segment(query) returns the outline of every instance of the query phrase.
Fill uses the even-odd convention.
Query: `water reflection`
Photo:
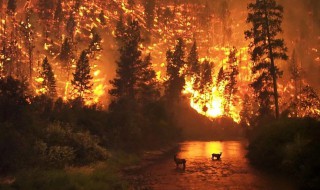
[[[146,172],[148,175],[148,184],[154,189],[182,190],[195,189],[199,190],[218,189],[256,190],[265,189],[281,189],[288,190],[293,188],[281,180],[264,175],[251,168],[245,156],[246,154],[246,142],[232,141],[216,141],[208,142],[194,141],[181,143],[180,149],[177,153],[179,157],[187,160],[185,171],[181,168],[177,168],[171,156],[156,165],[149,168]],[[219,153],[222,152],[221,160],[217,161],[213,161],[211,158],[211,153]]]
[[[222,152],[222,158],[229,160],[244,162],[246,162],[245,155],[246,155],[245,144],[244,142],[240,143],[236,141],[222,142],[224,141],[216,141],[206,142],[196,141],[194,142],[189,142],[181,143],[181,149],[179,153],[178,154],[179,157],[181,157],[185,158],[189,160],[201,159],[210,158],[213,153],[218,153]]]

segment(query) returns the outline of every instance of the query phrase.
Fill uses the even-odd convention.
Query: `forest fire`
[[[320,0],[112,0],[0,0],[0,189],[203,189],[288,189],[320,189],[319,161],[320,107]],[[182,169],[184,183],[178,183]],[[184,166],[180,168],[177,160],[184,160]],[[268,170],[268,175],[259,175],[264,173],[257,170]]]
[[[28,70],[27,67],[33,66],[30,73],[33,79],[36,94],[47,93],[40,84],[44,82],[34,71],[41,71],[41,60],[44,56],[48,56],[54,70],[57,83],[57,96],[66,101],[75,98],[75,90],[71,82],[72,76],[76,68],[76,63],[80,54],[79,47],[83,49],[89,43],[90,53],[89,57],[92,80],[92,92],[87,96],[85,105],[102,104],[109,101],[106,96],[108,76],[113,76],[110,69],[105,66],[111,64],[106,60],[102,60],[114,53],[105,50],[117,50],[113,45],[109,47],[105,46],[105,42],[113,44],[116,33],[116,22],[121,15],[125,19],[130,18],[137,19],[143,31],[145,42],[139,45],[144,56],[151,52],[153,66],[159,82],[163,83],[166,78],[166,50],[174,46],[177,37],[182,37],[185,41],[186,58],[191,44],[196,40],[198,47],[199,57],[205,57],[199,59],[201,67],[204,61],[209,59],[212,64],[211,83],[200,92],[195,85],[194,78],[186,78],[186,85],[183,93],[190,98],[190,105],[198,112],[209,117],[229,116],[236,122],[240,121],[240,112],[242,108],[242,100],[245,94],[250,93],[247,86],[252,82],[251,63],[249,56],[248,42],[244,40],[242,32],[246,26],[240,26],[238,20],[244,19],[246,12],[241,12],[237,19],[230,19],[231,12],[227,4],[219,4],[215,14],[211,11],[215,8],[208,4],[176,3],[159,3],[156,10],[152,13],[153,17],[151,21],[147,19],[148,13],[143,3],[130,4],[124,1],[109,1],[102,3],[87,1],[78,2],[74,1],[61,2],[62,11],[65,15],[66,30],[62,29],[62,17],[57,20],[54,19],[55,14],[60,14],[57,6],[48,8],[47,13],[50,17],[43,17],[37,8],[38,4],[34,4],[27,1],[23,9],[19,9],[14,15],[17,19],[2,13],[1,26],[2,38],[18,29],[14,24],[10,27],[7,23],[21,19],[27,33],[21,32],[27,36],[22,36],[18,39],[8,38],[5,42],[10,44],[13,40],[17,41],[14,59],[29,60],[29,64],[24,64],[22,70]],[[236,77],[238,90],[231,96],[235,99],[232,104],[229,103],[223,90],[227,84],[217,84],[219,69],[228,69],[228,57],[232,46],[236,46],[238,50],[236,53],[237,65],[239,72]],[[70,40],[70,53],[60,59],[63,46],[59,44],[66,40]],[[43,19],[42,23],[49,26],[42,29],[33,22],[37,12]],[[314,47],[311,51],[315,54],[314,62],[319,62],[319,56],[318,47]],[[10,62],[11,57],[1,54],[3,60]],[[279,89],[279,94],[284,94],[283,89],[290,89],[285,87]],[[24,15],[22,11],[34,11],[28,15]],[[2,69],[6,66],[1,62]],[[38,64],[30,64],[33,62],[38,62]],[[34,56],[36,50],[38,56]],[[292,91],[290,96],[294,95]]]

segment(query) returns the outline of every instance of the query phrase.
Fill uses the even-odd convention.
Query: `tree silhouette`
[[[9,15],[13,15],[16,11],[17,6],[16,3],[17,3],[16,0],[8,0],[7,8],[7,12]]]
[[[52,68],[46,56],[43,61],[42,66],[41,77],[43,78],[42,87],[42,88],[46,89],[45,92],[46,90],[45,94],[47,94],[50,98],[54,98],[57,96],[56,87],[56,82]]]
[[[192,46],[189,54],[187,60],[187,64],[188,66],[186,75],[190,77],[193,77],[194,82],[193,85],[195,88],[195,89],[199,88],[200,76],[200,66],[198,53],[196,41],[195,41]]]
[[[80,100],[83,100],[88,98],[87,96],[91,94],[92,92],[92,88],[93,84],[91,83],[92,77],[90,74],[90,68],[87,50],[83,50],[81,54],[79,59],[77,62],[75,71],[73,74],[73,79],[71,82],[71,83],[73,86],[73,96],[76,98],[80,98]]]
[[[129,6],[130,9],[132,9],[135,4],[135,0],[128,0],[127,2]]]
[[[99,15],[99,18],[100,22],[103,26],[106,25],[106,21],[104,12],[102,9]]]
[[[239,73],[237,58],[236,59],[237,50],[234,46],[230,51],[228,58],[227,66],[227,70],[225,73],[226,84],[224,89],[225,103],[224,107],[226,115],[227,114],[229,114],[230,109],[230,105],[234,104],[235,102],[234,95],[237,91],[237,76]]]
[[[204,60],[202,64],[201,74],[199,87],[200,93],[204,94],[204,101],[203,99],[204,106],[202,109],[205,113],[208,109],[206,105],[208,100],[207,98],[207,94],[209,94],[211,90],[212,84],[212,72],[213,64],[207,60]]]
[[[138,80],[138,98],[141,102],[148,103],[156,101],[160,96],[159,87],[159,85],[156,78],[156,72],[153,70],[151,60],[151,56],[152,55],[148,54],[143,61],[139,72],[140,76]]]
[[[185,53],[184,52],[183,47],[184,49],[184,44],[182,38],[179,38],[175,47],[174,52],[171,52],[171,50],[168,50],[166,56],[167,54],[167,75],[168,79],[165,83],[165,97],[166,95],[168,101],[176,102],[179,101],[180,96],[182,91],[185,84],[185,76],[182,71],[182,69],[185,63],[184,58]]]
[[[74,36],[77,23],[76,23],[73,13],[70,13],[69,20],[68,18],[66,26],[67,36],[72,39],[73,42],[73,38]]]
[[[145,0],[143,6],[144,4],[144,9],[146,25],[149,30],[151,30],[153,26],[154,22],[154,18],[155,10],[156,3],[155,0]]]
[[[1,122],[16,118],[21,116],[20,113],[22,111],[22,107],[28,104],[27,101],[28,97],[27,92],[27,88],[26,84],[19,81],[10,76],[6,77],[1,77],[0,80],[0,120]]]
[[[56,28],[57,33],[60,34],[61,32],[60,27],[61,23],[63,20],[64,15],[62,5],[62,0],[58,0],[57,5],[54,12],[54,20]]]
[[[102,50],[101,45],[101,41],[102,39],[98,33],[95,30],[91,30],[93,31],[92,34],[93,37],[92,38],[88,48],[88,52],[91,56],[91,58],[95,57],[95,53],[98,52],[100,52]]]
[[[119,19],[116,24],[115,37],[118,47],[119,48],[123,46],[124,46],[125,32],[125,26],[123,22],[123,16],[121,13]]]
[[[34,28],[31,23],[30,16],[31,18],[31,10],[29,9],[26,10],[26,15],[25,22],[22,22],[20,23],[21,27],[20,27],[22,32],[23,36],[22,36],[24,40],[24,44],[27,50],[28,59],[29,65],[29,78],[30,82],[32,80],[33,62],[33,51],[35,47],[34,40],[35,42],[34,32]]]
[[[226,78],[226,76],[223,66],[219,69],[219,70],[216,83],[217,89],[222,92],[224,91],[224,87]]]
[[[139,46],[141,42],[140,27],[138,21],[134,20],[129,20],[127,27],[123,28],[116,28],[122,31],[115,32],[122,36],[121,43],[119,47],[120,58],[117,62],[116,78],[109,82],[113,85],[113,89],[110,90],[109,93],[118,100],[120,99],[127,98],[135,100],[137,92],[137,83],[139,75],[138,71],[141,66],[142,61],[141,60],[141,51]]]
[[[283,7],[277,4],[275,0],[256,0],[256,2],[248,4],[248,12],[247,23],[252,23],[252,28],[244,33],[247,39],[252,39],[252,43],[250,44],[251,52],[251,59],[254,63],[252,70],[255,79],[251,85],[254,89],[255,94],[260,107],[259,112],[261,116],[271,114],[272,104],[275,106],[275,117],[279,119],[279,106],[278,99],[277,80],[282,74],[275,64],[275,60],[279,59],[286,60],[287,58],[286,52],[287,48],[285,47],[284,40],[278,37],[278,34],[282,32],[281,26],[283,15]],[[271,96],[273,96],[273,100],[271,100]]]
[[[62,68],[66,69],[68,77],[69,79],[69,74],[72,62],[72,60],[74,57],[72,49],[72,43],[69,37],[65,38],[63,44],[61,46],[60,53],[58,57],[62,64]]]

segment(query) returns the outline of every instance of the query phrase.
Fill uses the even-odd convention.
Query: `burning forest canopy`
[[[166,72],[167,63],[166,56],[167,50],[175,47],[178,38],[182,38],[185,45],[183,48],[186,61],[195,41],[197,46],[199,62],[203,71],[201,78],[207,78],[201,89],[195,86],[195,78],[187,75],[183,93],[189,100],[192,107],[200,113],[209,117],[216,117],[227,115],[239,122],[244,103],[248,102],[252,93],[249,85],[252,81],[251,60],[248,47],[250,40],[245,40],[244,31],[251,27],[246,21],[248,13],[246,5],[252,1],[222,0],[177,0],[173,1],[163,0],[137,0],[133,1],[115,0],[37,0],[17,1],[16,7],[12,4],[13,0],[1,0],[0,25],[1,62],[0,63],[2,76],[11,75],[24,81],[28,81],[34,90],[35,95],[45,93],[48,89],[41,85],[44,80],[41,74],[43,69],[43,61],[45,57],[52,67],[57,87],[56,93],[66,101],[74,98],[74,89],[73,74],[81,57],[90,67],[92,93],[86,97],[86,105],[99,104],[106,106],[111,102],[108,92],[112,87],[109,81],[115,78],[119,54],[116,39],[116,26],[121,17],[124,21],[130,18],[139,22],[143,41],[139,46],[144,57],[150,53],[152,58],[152,65],[157,75],[158,82],[163,83],[168,79]],[[289,103],[296,97],[302,102],[302,92],[305,86],[311,87],[313,92],[319,89],[320,83],[320,26],[320,3],[316,0],[301,1],[297,0],[282,0],[278,2],[284,7],[283,31],[282,35],[288,48],[289,61],[276,61],[276,65],[285,72],[279,83],[280,104],[282,111],[290,107]],[[226,84],[223,79],[223,73],[233,72],[232,68],[238,68],[234,76],[237,82],[236,91],[228,94],[225,90]],[[298,94],[294,83],[298,81],[292,79],[290,63],[295,63],[299,71],[299,90]],[[313,108],[312,114],[320,115],[319,108]],[[88,49],[87,56],[82,56],[84,49]],[[303,113],[300,109],[300,116],[304,116],[308,113]]]

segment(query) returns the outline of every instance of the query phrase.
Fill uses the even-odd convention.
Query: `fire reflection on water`
[[[222,157],[231,158],[241,158],[245,156],[246,152],[244,149],[244,145],[240,143],[237,141],[231,141],[227,143],[222,141],[217,141],[205,142],[207,143],[201,142],[196,141],[194,142],[182,143],[181,150],[181,152],[177,155],[179,156],[188,159],[207,158],[205,157],[211,158],[211,154],[214,153],[218,153],[223,152]]]

